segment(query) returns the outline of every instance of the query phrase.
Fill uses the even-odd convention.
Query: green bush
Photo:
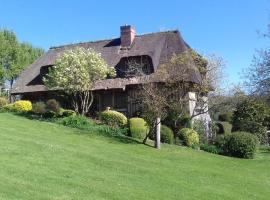
[[[59,113],[60,111],[60,106],[59,102],[58,102],[54,99],[50,99],[46,102],[47,108],[49,111],[53,111],[55,113]]]
[[[207,137],[205,131],[205,124],[203,120],[194,120],[193,125],[193,130],[195,130],[199,135],[200,144],[201,143],[207,143]]]
[[[165,125],[161,125],[161,133],[160,131],[161,137],[161,142],[165,143],[172,144],[174,140],[174,136],[173,132],[169,127]]]
[[[244,158],[253,158],[255,154],[257,146],[258,146],[258,138],[252,134],[251,133],[243,132],[235,132],[231,134],[230,134],[217,138],[216,145],[221,149],[223,154],[235,157]]]
[[[131,118],[130,117],[129,122],[130,133],[132,137],[141,139],[146,138],[144,137],[148,134],[149,130],[149,127],[147,126],[146,121],[142,118]]]
[[[8,102],[9,102],[7,98],[3,97],[0,97],[0,108],[8,104]]]
[[[260,102],[253,99],[248,99],[237,105],[235,112],[233,113],[232,124],[233,126],[232,131],[244,131],[249,132],[257,136],[261,144],[267,143],[266,142],[266,126],[267,126],[265,122],[267,118],[268,114],[267,113],[268,109],[266,105],[265,104]]]
[[[199,136],[197,132],[192,129],[188,128],[184,128],[180,130],[179,135],[179,137],[182,141],[183,139],[184,144],[190,147],[191,147],[195,146],[199,144]]]
[[[221,113],[223,114],[219,114],[218,119],[219,121],[226,122],[231,122],[232,116],[232,114],[230,113]]]
[[[215,124],[217,128],[216,133],[219,134],[230,134],[232,129],[232,125],[228,122],[226,121],[222,121],[224,122],[215,122]]]
[[[119,112],[111,110],[106,110],[100,113],[100,120],[104,123],[111,126],[115,127],[119,127],[124,126],[127,124],[127,117],[123,114]]]
[[[253,134],[258,138],[260,143],[262,144],[266,144],[267,142],[267,128],[260,123],[252,121],[245,121],[247,122],[240,121],[238,125],[240,131],[245,131],[249,132]]]
[[[71,127],[73,128],[86,129],[88,125],[89,126],[93,126],[94,123],[89,119],[87,117],[80,115],[76,115],[78,116],[71,116],[64,118],[57,122],[65,126]]]
[[[217,154],[221,153],[221,149],[214,145],[207,144],[205,143],[206,144],[201,144],[200,147],[201,150],[205,151],[210,153]]]
[[[58,117],[57,116],[57,114],[55,112],[48,110],[42,115],[42,117],[47,119],[52,118]]]
[[[46,111],[46,104],[45,103],[40,101],[40,102],[33,103],[32,107],[32,111],[36,114],[44,114]]]
[[[65,109],[61,109],[61,111],[60,112],[62,117],[65,117],[76,116],[76,112],[72,110]]]

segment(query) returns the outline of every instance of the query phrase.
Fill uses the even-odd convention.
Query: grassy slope
[[[260,154],[253,160],[243,160],[220,156],[185,148],[163,145],[161,151],[139,144],[130,144],[121,142],[91,133],[87,133],[55,124],[30,120],[10,114],[1,113],[0,118],[0,199],[122,199],[201,199],[269,199],[270,193],[270,156],[266,154]]]

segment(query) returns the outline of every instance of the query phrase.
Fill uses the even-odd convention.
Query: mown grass
[[[258,154],[254,160],[248,160],[226,157],[222,156],[171,145],[163,145],[161,151],[138,143],[132,143],[110,137],[105,136],[96,132],[82,131],[52,123],[26,119],[22,117],[0,112],[0,199],[79,199],[137,199],[178,199],[244,199],[270,199],[270,153],[266,150]]]

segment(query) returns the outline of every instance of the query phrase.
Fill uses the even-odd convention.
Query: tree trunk
[[[14,79],[11,79],[10,82],[10,87],[8,92],[9,102],[12,103],[13,101],[11,93],[12,87],[13,87]]]
[[[159,116],[156,120],[156,125],[157,123],[156,128],[156,137],[155,144],[155,148],[160,149],[160,132],[161,124]]]

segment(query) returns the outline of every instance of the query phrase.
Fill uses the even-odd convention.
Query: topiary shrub
[[[8,99],[4,97],[0,97],[0,108],[1,108],[6,105],[7,105],[9,101],[8,100]]]
[[[32,107],[32,111],[36,114],[44,114],[46,111],[46,104],[45,103],[40,101],[40,102],[33,103]]]
[[[111,126],[116,127],[125,126],[127,123],[127,117],[123,114],[119,112],[111,110],[106,110],[100,113],[100,120],[104,123]]]
[[[50,99],[46,102],[47,108],[49,111],[53,111],[55,113],[59,113],[60,111],[60,106],[59,102],[58,102],[54,99]]]
[[[30,101],[26,100],[18,100],[20,101],[15,101],[17,102],[13,103],[13,108],[17,111],[28,111],[32,110],[32,103]]]
[[[215,122],[216,128],[217,126],[216,133],[219,134],[230,134],[232,130],[232,126],[229,122],[225,122],[225,121],[223,122]]]
[[[173,131],[169,127],[165,125],[161,125],[161,131],[160,129],[161,138],[161,142],[164,143],[172,144],[174,141],[174,136]]]
[[[217,138],[216,145],[221,149],[223,154],[235,157],[244,158],[253,158],[255,154],[257,146],[258,146],[259,142],[257,137],[250,133],[244,132],[235,132],[231,134],[230,134]]]
[[[226,122],[231,122],[232,117],[232,113],[221,113],[223,114],[219,114],[218,119],[219,121]]]
[[[184,128],[180,130],[179,134],[179,138],[182,140],[183,140],[184,145],[189,146],[187,147],[192,147],[198,145],[199,143],[199,136],[197,132],[192,129],[188,128]]]
[[[144,137],[148,134],[149,130],[149,126],[148,128],[146,121],[142,118],[139,118],[138,117],[134,118],[130,118],[129,120],[129,123],[130,133],[132,137],[141,139],[146,138]]]

